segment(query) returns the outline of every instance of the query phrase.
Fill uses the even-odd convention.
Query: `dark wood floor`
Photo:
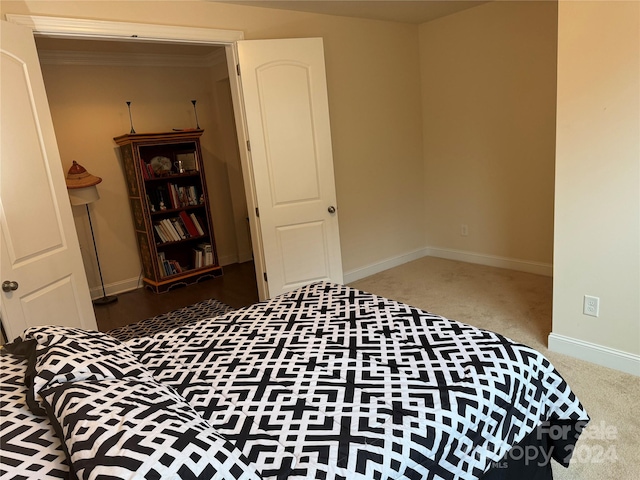
[[[213,298],[235,308],[252,304],[258,301],[258,294],[253,261],[240,264],[233,264],[224,267],[222,276],[184,287],[174,289],[162,294],[156,294],[146,288],[140,288],[136,290],[118,295],[118,302],[101,306],[94,306],[99,331],[106,331],[193,304],[206,299]]]

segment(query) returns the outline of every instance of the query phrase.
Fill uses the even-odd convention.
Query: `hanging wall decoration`
[[[130,134],[134,134],[136,133],[133,126],[131,110],[131,101],[127,101],[126,103],[128,107],[129,115],[130,122],[131,128]]]
[[[191,100],[191,102],[193,105],[196,122],[196,129],[200,129],[199,123],[198,120],[197,112],[196,107],[196,100]]]

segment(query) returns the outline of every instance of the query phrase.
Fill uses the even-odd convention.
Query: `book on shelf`
[[[163,226],[160,222],[156,222],[155,224],[154,222],[154,229],[156,232],[160,240],[160,243],[165,243],[171,241],[170,237],[168,235],[165,230]]]
[[[147,200],[150,206],[152,212],[168,209],[176,209],[191,206],[195,206],[203,204],[198,196],[198,189],[194,186],[187,186],[185,187],[170,183],[164,185],[160,185],[147,189]]]
[[[189,205],[193,205],[194,206],[202,204],[204,200],[200,194],[196,186],[194,185],[190,185],[192,186],[186,187],[187,193],[187,198]]]
[[[192,237],[200,236],[201,235],[197,229],[191,218],[185,211],[181,211],[179,215],[189,235]]]
[[[185,187],[177,187],[177,192],[179,203],[181,207],[185,207],[190,205],[188,196],[187,195],[187,188]]]
[[[179,217],[176,217],[169,219],[170,222],[174,228],[179,237],[179,239],[185,239],[189,237],[186,232]]]
[[[182,266],[180,265],[178,261],[174,260],[168,260],[166,259],[159,262],[161,276],[166,277],[166,276],[175,275],[183,272],[184,270]]]
[[[163,277],[177,274],[182,273],[185,269],[180,264],[177,260],[171,259],[166,258],[165,252],[159,252],[157,256],[158,258],[158,263],[160,270],[161,275]]]
[[[185,186],[180,186],[174,183],[168,182],[166,187],[162,187],[167,193],[166,195],[172,208],[175,209],[190,206],[196,206],[202,203],[197,187],[195,185]]]
[[[205,235],[205,234],[204,230],[197,217],[194,213],[189,214],[189,215],[195,226],[197,230],[200,235]]]
[[[183,269],[179,262],[176,260],[168,260],[172,274],[182,273]]]
[[[158,252],[157,257],[158,264],[159,270],[161,273],[164,272],[164,267],[165,253],[163,252]]]
[[[170,241],[177,241],[181,240],[181,238],[175,229],[172,223],[169,219],[164,219],[159,222],[160,224],[163,228],[168,238],[170,238]]]
[[[146,180],[152,179],[157,177],[157,175],[149,162],[145,162],[145,160],[141,158],[140,160],[141,166],[141,170],[143,178]]]
[[[199,268],[203,267],[203,252],[200,248],[196,247],[194,248],[193,249],[193,256],[194,268]]]
[[[202,260],[203,266],[206,266],[213,265],[213,252],[212,245],[209,243],[202,243],[200,244],[199,244],[197,248],[198,248],[202,251],[203,261]]]
[[[169,185],[173,208],[179,208],[182,206],[179,197],[178,190],[178,186],[175,184],[171,184]]]
[[[213,251],[211,243],[202,243],[193,248],[194,267],[199,268],[212,265],[214,264]]]
[[[197,237],[204,236],[204,231],[201,227],[195,214],[188,214],[184,211],[180,211],[178,216],[167,218],[154,222],[153,226],[161,243],[177,241]]]
[[[171,241],[167,236],[162,227],[159,223],[155,223],[157,224],[154,224],[154,229],[160,241],[160,243],[165,243]]]

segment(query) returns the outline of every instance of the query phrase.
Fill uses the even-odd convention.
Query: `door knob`
[[[17,290],[19,286],[17,282],[13,281],[4,281],[2,284],[2,289],[4,292],[8,292]]]
[[[328,208],[328,212],[331,214],[335,213],[336,212],[336,208],[333,206],[329,206]]]

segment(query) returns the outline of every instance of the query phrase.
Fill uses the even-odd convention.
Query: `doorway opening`
[[[250,263],[255,277],[255,270],[247,204],[226,50],[224,45],[155,42],[86,38],[63,38],[35,35],[38,52],[61,157],[66,164],[75,159],[93,173],[102,177],[101,200],[93,206],[101,261],[105,275],[119,280],[106,283],[113,294],[140,287],[138,252],[128,201],[123,167],[116,153],[113,137],[134,129],[139,133],[198,127],[203,128],[202,150],[220,266],[247,273],[241,264]],[[88,279],[97,279],[85,215],[78,215],[75,220]],[[245,298],[258,298],[255,281],[248,281]],[[131,102],[131,118],[127,114],[127,102]],[[179,297],[186,299],[194,297],[183,293]],[[176,305],[160,299],[159,304]],[[207,295],[206,288],[200,288],[201,295]],[[95,310],[98,320],[102,312]]]
[[[161,44],[224,46],[247,206],[257,285],[260,301],[313,281],[331,281],[342,284],[343,279],[334,176],[323,43],[322,38],[255,40],[245,42],[241,31],[201,28],[6,14],[8,21],[30,28],[35,36]],[[302,207],[296,216],[290,214],[298,204]],[[248,140],[250,133],[252,138],[252,153]],[[310,184],[314,188],[301,195]],[[123,110],[122,119],[129,117]]]

